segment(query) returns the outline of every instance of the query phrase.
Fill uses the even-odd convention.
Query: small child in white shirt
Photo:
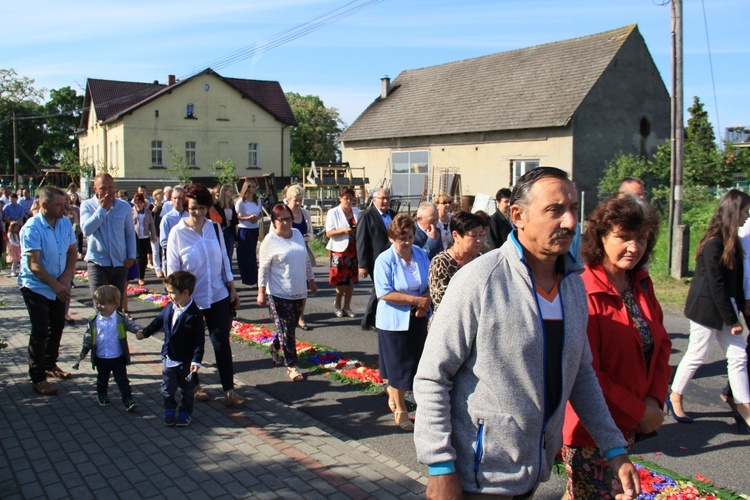
[[[141,330],[141,326],[116,309],[121,303],[121,293],[117,287],[110,285],[104,285],[96,290],[93,295],[94,305],[99,312],[89,320],[87,330],[84,336],[80,356],[82,361],[91,350],[92,365],[97,371],[97,399],[99,406],[104,407],[110,406],[110,400],[108,396],[108,386],[110,374],[113,374],[127,412],[134,410],[137,406],[127,376],[126,365],[130,363],[130,356],[127,339],[127,332],[135,333]]]

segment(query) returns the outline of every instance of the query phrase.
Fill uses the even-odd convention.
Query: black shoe
[[[375,326],[371,325],[362,324],[360,328],[364,331],[377,331],[377,329]]]
[[[191,416],[186,412],[180,412],[175,425],[177,427],[187,427],[190,425],[191,421]]]
[[[133,398],[129,398],[124,401],[125,409],[126,412],[130,412],[137,408],[137,404]]]
[[[176,422],[175,410],[173,409],[169,409],[165,411],[165,413],[164,422],[165,426],[174,426]]]
[[[97,400],[100,407],[106,407],[110,406],[110,398],[106,395],[102,394],[98,394],[97,396]]]

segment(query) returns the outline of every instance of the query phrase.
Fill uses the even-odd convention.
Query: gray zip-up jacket
[[[569,255],[564,256],[565,271],[559,285],[564,317],[561,400],[549,419],[545,420],[545,346],[542,320],[531,273],[523,257],[522,249],[513,232],[503,246],[478,258],[460,270],[452,279],[432,323],[414,382],[414,394],[418,405],[414,438],[418,460],[427,465],[454,463],[464,491],[506,495],[522,495],[548,479],[556,454],[561,447],[565,403],[568,399],[602,451],[628,445],[610,416],[594,371],[586,331],[588,312],[584,285],[579,275],[582,269]]]

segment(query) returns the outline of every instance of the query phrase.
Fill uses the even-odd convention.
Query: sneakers
[[[190,425],[191,421],[191,416],[186,412],[180,412],[175,424],[176,427],[187,427]]]
[[[205,392],[203,390],[201,386],[197,385],[194,389],[194,399],[198,401],[206,402],[210,400],[210,396]]]
[[[176,424],[176,420],[175,411],[174,409],[166,409],[165,412],[164,422],[165,426],[173,426]]]
[[[102,394],[98,394],[97,397],[97,401],[99,406],[102,407],[106,407],[110,406],[111,402],[109,397],[106,395]]]
[[[136,409],[138,405],[137,404],[133,398],[129,398],[124,401],[125,409],[126,412],[130,412]]]
[[[43,396],[53,395],[57,394],[57,389],[45,380],[40,382],[32,384],[34,391]]]
[[[242,397],[233,390],[226,391],[224,402],[225,406],[229,407],[236,406],[240,406],[244,404],[247,400],[247,398]]]
[[[69,379],[73,376],[69,373],[65,372],[61,369],[55,364],[47,370],[45,370],[45,374],[49,377],[60,379]]]

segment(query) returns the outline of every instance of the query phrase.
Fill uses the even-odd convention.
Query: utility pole
[[[16,127],[16,117],[15,112],[12,115],[12,124],[13,146],[13,179],[14,189],[17,189],[18,185],[18,161],[17,150]]]
[[[683,191],[684,139],[683,104],[683,43],[682,0],[671,0],[672,69],[671,128],[671,150],[669,224],[668,259],[668,270],[672,277],[680,279],[686,275],[688,264],[687,260],[689,244],[689,228],[681,224]]]

